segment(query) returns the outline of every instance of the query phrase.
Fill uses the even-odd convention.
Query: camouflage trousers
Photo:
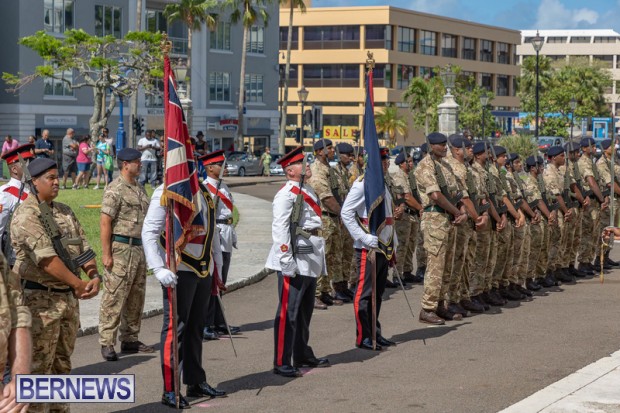
[[[396,269],[399,275],[402,277],[408,249],[409,249],[410,237],[412,226],[412,220],[409,214],[404,213],[402,218],[395,221],[395,230],[398,241],[398,245],[396,251]]]
[[[526,220],[526,224],[518,228],[513,228],[512,260],[510,260],[507,266],[510,266],[509,277],[509,282],[521,285],[525,280],[526,276],[526,272],[524,263],[525,259],[524,260],[525,251],[527,246],[526,241],[527,235],[529,231],[529,224]]]
[[[493,286],[493,274],[495,266],[497,259],[498,247],[498,243],[499,233],[495,230],[491,230],[490,242],[489,247],[489,256],[487,260],[486,265],[484,272],[484,286],[483,291],[488,292]]]
[[[418,248],[418,237],[421,236],[420,225],[420,219],[416,216],[412,216],[410,233],[408,243],[408,247],[405,256],[404,264],[403,269],[404,272],[414,272],[413,257],[421,248],[423,251],[423,247]],[[420,265],[418,260],[418,266]],[[424,266],[426,263],[424,260]]]
[[[547,271],[554,271],[559,268],[559,264],[562,257],[563,245],[562,247],[563,239],[563,234],[565,234],[565,227],[564,214],[559,210],[557,210],[557,222],[549,228],[549,239]]]
[[[591,198],[591,201],[589,207],[583,211],[582,220],[582,238],[578,255],[578,261],[581,263],[590,263],[594,260],[596,244],[599,240],[599,235],[595,235],[596,230],[599,222],[600,214],[600,204],[595,200]]]
[[[550,233],[552,226],[545,220],[541,221],[542,237],[542,244],[539,256],[536,265],[536,270],[537,278],[545,276],[547,269],[548,258],[549,248],[549,241]]]
[[[70,359],[74,349],[80,321],[79,316],[79,303],[72,293],[56,293],[38,290],[24,289],[25,304],[29,307],[32,317],[32,325],[31,329],[32,343],[32,357],[31,374],[69,374],[72,368]],[[42,404],[30,404],[28,412],[70,412],[69,404],[53,403],[44,403]]]
[[[469,282],[465,280],[466,274],[464,270],[469,244],[474,232],[472,225],[472,221],[468,220],[467,222],[455,228],[456,235],[455,238],[453,263],[448,288],[448,300],[452,303],[457,303],[461,301],[461,299],[466,298],[461,296],[461,292],[464,284]]]
[[[355,252],[353,246],[353,239],[350,234],[346,228],[341,222],[342,248],[342,280],[333,280],[333,282],[344,281],[351,281],[352,277],[354,277],[355,269],[354,263],[355,259]]]
[[[562,261],[562,267],[566,268],[574,264],[577,254],[579,239],[581,235],[582,209],[580,208],[573,208],[572,211],[573,214],[570,222],[566,227],[566,237]]]
[[[468,243],[467,249],[465,257],[465,261],[463,267],[463,276],[461,280],[460,287],[460,300],[466,299],[470,299],[471,295],[471,283],[472,277],[470,271],[471,266],[474,261],[474,257],[476,252],[477,244],[477,237],[476,232],[472,227],[472,233]]]
[[[514,228],[509,219],[508,223],[502,231],[498,233],[497,244],[497,253],[495,265],[492,275],[492,288],[499,288],[508,285],[509,272],[512,270],[509,268],[508,261],[512,259],[512,246],[513,232]]]
[[[417,268],[426,268],[427,264],[427,253],[424,247],[424,236],[421,225],[422,219],[421,217],[420,222],[420,229],[417,235],[416,258]],[[423,213],[422,216],[423,218]]]
[[[602,243],[601,236],[602,232],[604,228],[610,225],[610,214],[611,212],[609,207],[604,210],[601,210],[599,217],[598,224],[595,228],[594,238],[593,240],[595,247],[595,251],[594,258],[600,257],[601,241]],[[611,244],[613,247],[613,242]]]
[[[424,290],[421,303],[423,309],[429,311],[436,311],[439,301],[445,299],[446,294],[451,271],[455,237],[455,230],[450,221],[450,217],[446,214],[434,212],[427,212],[423,214],[421,226],[424,237],[424,245],[427,255],[427,263],[424,281]]]
[[[537,263],[542,252],[543,246],[544,228],[547,224],[543,218],[538,224],[529,224],[529,236],[526,237],[526,242],[528,242],[528,251],[525,270],[527,278],[538,278],[537,271]]]
[[[120,332],[120,342],[133,342],[138,341],[144,304],[146,287],[146,265],[143,246],[133,246],[115,241],[111,244],[114,262],[112,271],[106,271],[105,286],[101,300],[99,316],[99,343],[103,346],[115,345],[117,332]]]
[[[323,237],[325,240],[325,250],[327,269],[328,274],[319,276],[317,280],[316,296],[320,296],[322,292],[330,293],[332,289],[331,282],[337,282],[345,280],[342,273],[342,244],[341,225],[338,217],[331,217],[324,215],[322,217],[322,225]]]
[[[468,253],[468,259],[469,263],[468,267],[471,295],[475,296],[480,294],[486,290],[486,281],[487,267],[490,255],[490,250],[493,231],[490,224],[486,229],[477,231],[475,231],[472,238],[475,242],[475,249],[470,249],[470,253]]]

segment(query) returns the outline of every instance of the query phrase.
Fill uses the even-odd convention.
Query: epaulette
[[[364,174],[361,174],[357,179],[358,182],[362,182],[364,178]]]

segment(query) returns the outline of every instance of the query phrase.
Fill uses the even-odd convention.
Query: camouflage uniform
[[[416,179],[425,211],[422,217],[421,226],[424,238],[424,244],[427,254],[427,268],[424,280],[424,291],[421,304],[424,311],[437,311],[439,302],[444,300],[447,293],[451,271],[455,238],[455,228],[451,222],[451,218],[449,214],[430,210],[437,208],[428,196],[434,192],[440,192],[440,187],[435,172],[434,162],[431,156],[426,156],[418,165],[415,172]],[[463,190],[463,196],[468,196],[464,188],[460,188],[449,166],[445,161],[439,160],[435,163],[441,168],[447,184],[447,190],[454,195],[459,189]]]
[[[131,184],[120,176],[109,184],[103,195],[101,213],[109,216],[112,220],[112,252],[114,263],[111,271],[106,270],[105,281],[105,288],[102,295],[99,317],[99,343],[103,346],[115,346],[116,336],[120,326],[120,342],[134,342],[138,340],[145,297],[146,281],[146,263],[143,249],[141,245],[132,245],[114,240],[114,235],[140,240],[143,223],[149,204],[149,199],[143,187],[138,184]]]
[[[32,315],[32,326],[31,331],[33,347],[32,374],[69,374],[71,370],[71,359],[79,327],[79,306],[78,299],[74,297],[72,288],[45,272],[39,265],[42,260],[57,256],[50,238],[46,232],[39,217],[40,211],[35,197],[29,196],[14,213],[11,229],[11,237],[16,256],[16,262],[13,270],[26,282],[24,292],[25,302]],[[79,240],[79,245],[68,245],[68,253],[74,258],[90,248],[83,230],[75,215],[68,206],[54,201],[51,206],[54,219],[65,236]],[[34,412],[42,412],[48,409],[57,412],[69,412],[69,404],[32,404],[28,410]],[[29,288],[28,281],[56,290],[56,292]],[[74,275],[80,276],[79,268]]]
[[[410,238],[412,226],[414,221],[412,215],[404,212],[401,217],[395,221],[395,226],[398,242],[398,246],[396,252],[396,268],[399,276],[402,277],[404,273],[404,267],[407,260],[407,254],[410,249]],[[391,188],[392,196],[395,202],[404,198],[407,194],[411,194],[411,191],[407,174],[399,167],[391,176]],[[406,208],[408,208],[406,204],[402,205]]]
[[[492,262],[493,266],[491,274],[491,288],[498,288],[506,286],[508,283],[505,273],[508,257],[511,257],[512,237],[513,225],[507,225],[501,232],[494,234],[495,247],[492,246]],[[504,187],[503,182],[499,175],[500,173],[495,164],[489,166],[489,179],[493,179],[496,190],[496,199],[499,200],[508,195]]]
[[[493,230],[490,221],[486,229],[478,230],[474,232],[475,248],[471,248],[467,256],[468,260],[467,270],[469,273],[470,291],[472,296],[476,296],[487,291],[487,272],[486,270],[490,256],[490,250]],[[475,184],[479,195],[488,198],[488,189],[487,184],[488,178],[488,174],[484,167],[473,161],[472,170]]]
[[[582,234],[582,223],[584,211],[581,205],[573,209],[574,216],[572,219],[572,225],[570,226],[574,232],[568,243],[565,257],[569,265],[574,264],[577,257]],[[577,163],[569,160],[569,168],[572,177],[576,184],[575,168]]]
[[[503,276],[504,284],[520,284],[520,279],[523,275],[518,269],[523,250],[523,245],[525,236],[528,230],[527,219],[526,224],[518,228],[514,226],[512,228],[512,235],[511,248],[508,252],[507,261]],[[522,196],[515,178],[513,172],[504,169],[501,173],[505,173],[505,179],[511,198],[514,202],[515,209],[519,212],[519,208],[515,206],[522,200]]]
[[[611,163],[604,153],[597,161],[596,165],[599,175],[599,181],[598,183],[601,190],[605,190],[610,189],[611,175],[610,176]],[[600,212],[600,218],[597,232],[598,236],[596,241],[595,258],[600,256],[601,241],[600,239],[603,228],[610,225],[610,215],[611,211],[609,207]],[[620,165],[615,162],[614,166],[616,182],[620,182]],[[617,202],[614,205],[614,213],[616,212],[617,206]],[[613,247],[613,242],[611,244]]]
[[[418,253],[417,245],[418,243],[418,238],[421,234],[420,227],[420,214],[413,212],[413,209],[410,209],[413,213],[408,214],[411,220],[411,225],[409,235],[409,239],[407,243],[408,246],[405,255],[404,259],[403,272],[405,273],[414,271],[413,260],[413,256]],[[408,174],[409,187],[412,192],[417,194],[417,183],[415,180],[415,173],[413,169]],[[418,266],[421,264],[418,260]],[[418,248],[423,250],[423,247]]]
[[[549,242],[549,248],[547,270],[552,272],[562,267],[560,266],[563,251],[562,246],[565,221],[564,216],[560,208],[557,211],[557,224],[550,227]],[[563,177],[559,168],[549,163],[545,169],[543,176],[544,181],[547,192],[548,199],[553,200],[562,193],[563,185]]]
[[[524,256],[524,261],[523,268],[527,278],[537,279],[536,265],[542,252],[544,233],[544,226],[547,226],[544,215],[539,224],[529,224],[529,236],[526,237],[526,243],[529,243],[529,247]],[[523,176],[523,189],[528,203],[532,203],[542,198],[537,181],[530,173]]]
[[[323,239],[325,239],[325,250],[328,274],[324,274],[318,277],[316,292],[316,296],[320,297],[322,293],[331,294],[331,288],[330,282],[343,281],[342,254],[342,241],[341,226],[339,215],[332,212],[321,202]],[[312,176],[308,182],[321,201],[327,198],[334,196],[330,182],[330,174],[333,174],[333,169],[317,160],[311,165]]]
[[[583,238],[580,245],[578,261],[581,263],[590,263],[594,260],[595,254],[596,243],[600,242],[599,235],[595,234],[597,228],[599,223],[600,215],[600,204],[595,195],[590,197],[590,206],[583,211],[582,220],[582,230]],[[591,176],[595,177],[598,173],[595,174],[594,169],[595,167],[591,159],[583,154],[577,163],[582,179],[582,185],[585,192],[591,191],[587,178]]]
[[[559,268],[567,268],[572,264],[574,264],[575,257],[573,255],[571,261],[571,253],[573,241],[575,236],[577,227],[579,226],[580,222],[577,218],[579,208],[570,208],[572,212],[570,223],[564,225],[562,236],[562,246],[561,255],[559,261]],[[560,166],[559,170],[563,177],[563,185],[562,187],[564,191],[568,190],[569,198],[572,203],[574,197],[570,197],[571,191],[570,186],[576,183],[570,165],[570,159],[568,168],[564,165]]]
[[[340,222],[342,238],[342,255],[341,259],[342,265],[342,279],[338,280],[333,280],[333,282],[344,281],[350,281],[353,270],[352,266],[354,258],[353,240],[349,232],[345,230],[344,225]],[[340,162],[334,169],[338,180],[339,188],[338,193],[343,204],[350,189],[351,184],[350,183],[351,175],[347,168],[343,167]]]

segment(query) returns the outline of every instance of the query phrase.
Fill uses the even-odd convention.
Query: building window
[[[510,95],[514,97],[515,96],[517,95],[518,85],[517,77],[513,75],[512,80],[512,87]]]
[[[462,58],[466,60],[476,60],[476,39],[467,37],[464,37],[463,40],[462,54]]]
[[[488,40],[481,40],[480,57],[480,61],[489,62],[493,62],[493,42]]]
[[[74,0],[44,0],[44,28],[46,32],[62,33],[73,28]]]
[[[263,75],[253,74],[245,74],[245,84],[246,102],[263,102]]]
[[[104,5],[95,5],[95,35],[101,37],[111,35],[117,38],[121,38],[122,18],[122,9],[119,7]]]
[[[68,85],[73,82],[73,74],[72,70],[65,70],[67,71],[57,72],[55,74],[56,77],[60,77],[65,80],[54,78],[44,78],[44,96],[65,97],[70,97],[74,96],[73,89]]]
[[[415,29],[403,27],[398,26],[398,51],[410,53],[415,53]]]
[[[524,37],[523,40],[523,44],[532,43],[532,41],[534,37],[530,37],[532,36],[528,37]]]
[[[397,89],[407,89],[409,85],[411,80],[415,77],[415,67],[406,65],[397,65]]]
[[[591,37],[589,36],[575,36],[570,38],[570,43],[590,43],[591,39]]]
[[[447,34],[442,34],[442,57],[457,57],[457,37],[453,35]]]
[[[509,89],[508,91],[509,85],[508,76],[506,75],[497,75],[497,88],[496,95],[499,96],[508,96],[509,94]]]
[[[228,22],[218,22],[217,27],[213,32],[210,32],[210,49],[215,50],[231,50],[230,44],[230,40],[231,24]]]
[[[172,43],[172,49],[171,53],[174,55],[187,55],[187,31],[185,23],[181,21],[176,21],[168,23],[167,19],[161,10],[146,9],[146,30],[150,32],[165,32],[168,34],[168,38]]]
[[[360,26],[318,26],[314,27],[304,27],[304,49],[359,49],[360,31]]]
[[[392,81],[391,64],[377,64],[373,71],[373,77],[374,87],[379,87],[392,88]]]
[[[594,43],[616,43],[617,39],[617,37],[605,37],[597,36],[595,37],[594,38]]]
[[[249,53],[264,54],[264,27],[253,26],[249,28],[248,37],[246,45],[246,51]]]
[[[211,72],[209,76],[209,97],[210,101],[230,102],[230,74],[225,72]]]
[[[427,67],[421,66],[419,69],[419,77],[421,77],[425,79],[429,79],[433,77],[435,75],[431,67]]]
[[[375,48],[391,50],[392,48],[392,26],[388,25],[366,25],[366,38],[365,40],[366,48]]]
[[[294,64],[290,64],[289,81],[289,88],[294,88],[298,87],[298,65]],[[285,69],[287,65],[283,64],[279,66],[280,73],[281,79],[280,77],[281,87],[285,86],[284,85],[285,77]]]
[[[593,57],[594,61],[601,65],[601,67],[608,68],[610,69],[613,68],[613,55],[594,55]]]
[[[497,42],[497,62],[500,63],[504,64],[508,64],[510,63],[509,59],[510,55],[509,54],[509,45],[506,43]]]
[[[280,50],[287,50],[288,32],[288,27],[279,27],[279,41],[280,47],[279,45]],[[299,30],[298,27],[293,27],[292,34],[291,49],[294,50],[298,49]]]
[[[554,36],[551,36],[547,37],[546,43],[566,43],[567,41],[567,37],[560,37]]]
[[[475,73],[470,71],[461,71],[459,75],[459,84],[460,84],[464,85],[465,89],[471,92],[474,88],[475,82]]]
[[[150,10],[146,9],[146,30],[153,33],[158,32],[168,32],[168,27],[167,20],[162,11],[158,10]]]
[[[492,86],[493,79],[492,78],[492,74],[485,73],[481,73],[481,87],[482,87],[489,91],[492,91],[493,87]]]
[[[305,65],[303,71],[303,84],[308,87],[359,87],[360,83],[359,79],[360,75],[359,65],[349,64],[332,64],[318,65],[312,64],[310,65]]]
[[[437,55],[437,33],[429,31],[421,30],[420,33],[420,53],[426,55]]]

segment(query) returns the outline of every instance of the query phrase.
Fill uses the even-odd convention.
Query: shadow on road
[[[260,322],[248,323],[241,325],[240,326],[242,332],[257,331],[262,331],[266,330],[273,329],[274,325],[274,321],[273,318],[271,319],[265,320]]]
[[[131,371],[132,367],[149,362],[154,358],[159,358],[159,343],[153,347],[155,347],[155,352],[148,354],[138,354],[124,355],[119,353],[119,361],[110,362],[101,360],[101,362],[87,365],[73,369],[72,369],[71,374],[118,374],[118,373]]]

